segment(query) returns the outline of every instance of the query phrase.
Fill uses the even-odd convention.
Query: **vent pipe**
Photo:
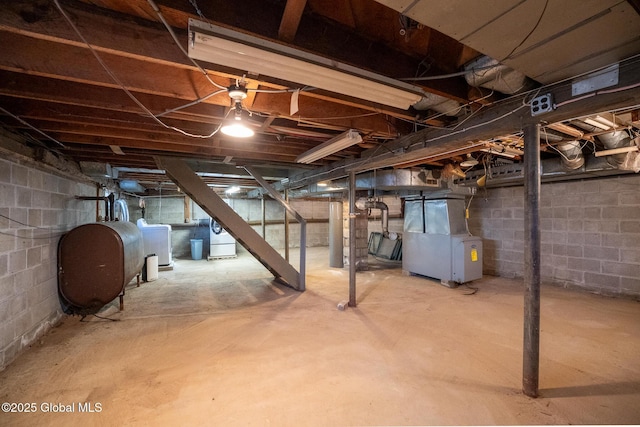
[[[426,93],[423,98],[411,106],[416,110],[421,111],[430,109],[447,116],[456,116],[460,111],[462,107],[457,101],[438,95],[431,93]]]
[[[535,87],[535,82],[522,73],[502,64],[497,60],[488,56],[483,56],[470,62],[465,65],[465,70],[470,72],[465,74],[465,79],[470,86],[477,87],[481,87],[497,91],[506,94],[515,94]]]
[[[557,144],[556,148],[560,152],[561,156],[562,163],[567,169],[572,170],[578,169],[584,165],[585,161],[581,145],[579,141],[570,141]]]
[[[356,200],[356,207],[361,210],[374,209],[381,209],[381,220],[383,236],[388,237],[388,206],[384,202],[378,201],[369,200],[363,198]]]
[[[626,147],[630,145],[631,141],[627,131],[614,131],[608,133],[602,134],[597,137],[608,150]],[[607,156],[607,161],[609,164],[618,168],[622,165],[626,157],[626,153],[621,153]]]

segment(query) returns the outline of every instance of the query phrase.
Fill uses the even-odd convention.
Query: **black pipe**
[[[80,200],[85,200],[104,201],[105,203],[105,215],[107,216],[106,221],[109,221],[108,217],[109,215],[109,199],[108,197],[104,197],[84,196],[75,196],[75,199]]]
[[[523,377],[523,391],[526,396],[538,397],[539,377],[540,308],[540,225],[539,212],[541,179],[539,134],[541,129],[538,124],[526,126],[524,130],[524,171],[525,175],[524,188],[525,195],[524,242],[524,282],[525,286],[524,305]]]
[[[111,193],[108,197],[110,207],[109,208],[109,214],[111,222],[116,220],[115,215],[115,194]]]
[[[115,221],[115,195],[116,194],[112,193],[108,196],[103,197],[85,196],[75,196],[76,199],[81,200],[96,200],[105,202],[105,221]]]

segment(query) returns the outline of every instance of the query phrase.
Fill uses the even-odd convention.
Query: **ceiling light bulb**
[[[233,137],[245,138],[253,136],[255,134],[253,130],[247,127],[240,121],[236,121],[227,124],[221,127],[221,132],[227,135]]]
[[[234,117],[234,121],[228,123],[221,127],[221,132],[226,135],[234,137],[245,138],[250,137],[254,135],[254,131],[243,124],[241,118],[242,108],[240,100],[236,100],[235,106]]]

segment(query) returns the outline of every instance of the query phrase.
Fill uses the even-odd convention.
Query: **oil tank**
[[[134,223],[114,221],[81,225],[71,230],[62,237],[58,249],[58,285],[60,296],[70,312],[77,314],[92,314],[117,297],[123,292],[125,286],[141,271],[144,261],[142,233]]]

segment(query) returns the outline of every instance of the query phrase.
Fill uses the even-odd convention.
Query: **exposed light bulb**
[[[245,126],[241,121],[238,121],[225,125],[221,128],[221,132],[229,136],[234,137],[245,138],[253,136],[255,133],[253,130]]]
[[[254,131],[246,126],[242,123],[241,114],[242,108],[240,100],[236,100],[235,105],[234,121],[228,123],[221,128],[221,132],[228,136],[244,138],[250,137],[254,135]]]

